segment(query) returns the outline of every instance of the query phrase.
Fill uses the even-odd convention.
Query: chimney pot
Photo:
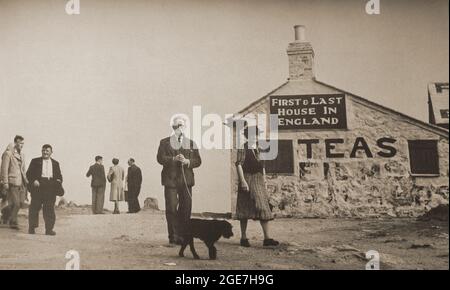
[[[314,79],[314,52],[313,48],[310,43],[306,39],[306,33],[305,35],[306,27],[303,25],[294,25],[295,35],[295,41],[289,44],[287,51],[289,62],[289,80],[305,80]]]
[[[306,40],[306,27],[303,25],[296,25],[294,26],[295,34],[295,41],[298,42],[305,42]]]

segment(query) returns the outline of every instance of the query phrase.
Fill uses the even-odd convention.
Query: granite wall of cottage
[[[448,204],[449,186],[449,149],[448,138],[443,137],[412,122],[406,117],[383,110],[376,106],[369,106],[352,96],[346,95],[348,130],[279,131],[279,140],[293,140],[294,156],[294,174],[267,174],[267,186],[274,213],[278,216],[311,217],[360,217],[389,215],[397,217],[416,216],[439,204]],[[410,174],[410,167],[408,147],[408,140],[427,139],[438,140],[440,176],[430,177],[415,177]],[[395,139],[394,146],[398,152],[391,158],[382,157],[376,154],[384,149],[377,146],[377,140],[384,137]],[[334,151],[345,154],[343,158],[326,158],[324,139],[344,138],[344,144],[338,144]],[[237,185],[237,175],[235,167],[236,151],[233,149],[231,156],[232,212],[235,212]],[[364,150],[358,150],[355,158],[350,158],[350,154],[357,138],[362,138],[366,141],[373,156],[369,157]],[[319,143],[312,146],[312,158],[308,159],[306,153],[306,145],[296,142],[300,139],[318,139]],[[269,113],[269,103],[267,99],[251,109],[252,114]]]

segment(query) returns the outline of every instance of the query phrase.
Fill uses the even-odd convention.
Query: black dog
[[[233,236],[232,225],[228,222],[224,220],[211,220],[191,219],[187,227],[186,232],[182,238],[182,243],[181,248],[179,252],[179,256],[184,258],[184,251],[188,244],[193,255],[194,259],[200,259],[194,248],[194,243],[193,239],[197,238],[201,240],[205,243],[208,248],[209,252],[209,259],[216,259],[217,255],[217,251],[213,244],[222,237],[229,238]]]

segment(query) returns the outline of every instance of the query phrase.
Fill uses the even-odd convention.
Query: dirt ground
[[[0,227],[0,269],[64,269],[68,260],[65,256],[67,251],[75,250],[80,253],[80,269],[353,269],[364,270],[367,262],[364,254],[371,249],[379,252],[381,269],[449,269],[448,222],[421,222],[411,219],[277,219],[272,222],[273,237],[283,242],[279,247],[272,249],[263,248],[261,231],[258,222],[249,222],[248,234],[252,248],[243,248],[239,246],[239,223],[232,220],[234,235],[230,240],[222,239],[215,245],[218,249],[218,259],[213,261],[208,260],[206,247],[200,241],[196,241],[196,248],[202,260],[193,260],[188,248],[185,253],[186,258],[177,257],[178,247],[168,246],[167,238],[164,212],[145,210],[137,214],[105,215],[90,215],[87,208],[57,210],[56,236],[52,237],[44,235],[42,225],[34,236],[27,234],[26,217],[22,215],[20,221],[22,227],[19,232],[4,226]]]

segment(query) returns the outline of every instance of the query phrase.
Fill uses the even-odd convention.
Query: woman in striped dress
[[[273,215],[270,209],[268,195],[265,185],[265,176],[264,161],[260,159],[260,153],[257,144],[257,139],[258,133],[249,135],[249,126],[244,129],[244,135],[247,140],[243,149],[238,149],[236,166],[239,180],[239,188],[237,196],[236,215],[236,219],[240,220],[241,232],[241,236],[240,245],[244,247],[251,247],[246,234],[248,219],[259,220],[263,231],[264,237],[263,246],[278,246],[279,242],[271,238],[269,232],[269,221],[273,219]],[[255,149],[253,149],[247,144],[256,144]],[[253,128],[252,133],[259,130]]]

